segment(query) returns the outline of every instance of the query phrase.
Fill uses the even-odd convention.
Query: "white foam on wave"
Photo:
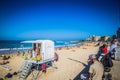
[[[0,51],[5,51],[14,50],[18,50],[27,49],[31,49],[33,47],[26,47],[22,48],[6,48],[0,49]]]

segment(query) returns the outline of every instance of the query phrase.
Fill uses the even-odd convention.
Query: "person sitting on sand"
[[[94,63],[90,66],[89,71],[89,76],[90,80],[102,80],[102,77],[104,73],[104,69],[103,64],[99,62],[96,58],[96,55],[95,54],[91,54],[89,57],[89,60]]]
[[[11,56],[3,56],[3,60],[8,60],[10,57]]]

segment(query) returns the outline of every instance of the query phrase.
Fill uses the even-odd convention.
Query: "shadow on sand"
[[[90,62],[89,61],[87,65],[84,63],[78,60],[73,59],[69,58],[67,59],[80,63],[84,66],[86,67],[72,80],[83,80],[81,78],[81,74],[88,74],[89,68],[92,63]],[[86,78],[86,80],[87,80],[87,79]]]

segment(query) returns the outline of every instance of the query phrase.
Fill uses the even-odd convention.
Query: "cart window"
[[[41,48],[41,43],[38,43],[38,48],[42,49]]]
[[[33,43],[33,48],[35,52],[36,47],[36,43]]]

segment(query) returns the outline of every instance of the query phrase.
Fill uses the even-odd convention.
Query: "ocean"
[[[31,49],[32,48],[32,44],[30,43],[25,44],[21,43],[23,41],[21,40],[0,40],[0,54],[5,53],[16,53],[16,52],[21,50],[24,49]],[[78,42],[77,41],[65,40],[60,41],[56,40],[58,41],[54,41],[55,45],[55,48],[59,47],[72,46],[78,45]],[[79,44],[80,44],[80,43],[79,42]]]

